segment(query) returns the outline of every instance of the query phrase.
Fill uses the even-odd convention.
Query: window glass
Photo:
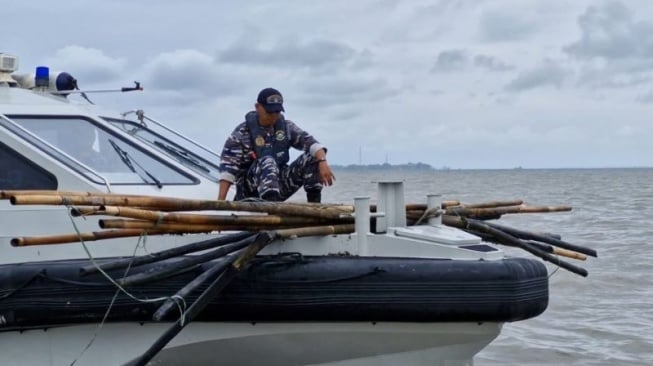
[[[37,165],[0,141],[0,190],[31,190],[35,189],[52,190],[56,190],[58,185],[54,175]]]
[[[220,157],[214,153],[195,145],[189,140],[184,140],[182,136],[170,132],[161,128],[157,128],[156,123],[145,124],[127,120],[124,120],[102,117],[107,121],[153,147],[159,150],[212,181],[218,182],[220,174],[218,164]]]
[[[178,170],[163,160],[139,147],[136,143],[126,140],[88,119],[81,117],[29,116],[15,116],[7,116],[12,120],[64,154],[57,153],[37,139],[28,136],[23,132],[19,134],[43,150],[55,156],[68,165],[80,170],[83,174],[93,181],[102,184],[102,180],[98,178],[98,174],[107,179],[110,184],[147,184],[160,186],[164,184],[193,184],[198,181],[193,177]],[[88,173],[89,167],[92,172]]]

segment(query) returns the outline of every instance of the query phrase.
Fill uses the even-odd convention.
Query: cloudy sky
[[[465,168],[512,168],[653,166],[653,2],[649,0],[607,1],[569,0],[353,0],[307,1],[303,0],[251,1],[196,0],[180,1],[156,0],[87,0],[43,1],[5,0],[0,51],[19,56],[22,73],[42,64],[74,75],[82,89],[104,89],[128,86],[138,79],[145,88],[144,93],[93,95],[94,100],[122,111],[139,108],[219,152],[227,135],[253,106],[258,90],[270,86],[280,89],[285,97],[286,115],[329,147],[329,160],[335,165],[422,162],[438,167]]]

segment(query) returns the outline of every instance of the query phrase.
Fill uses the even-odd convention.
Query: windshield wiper
[[[112,139],[107,139],[120,158],[123,163],[134,173],[138,175],[144,182],[149,184],[150,182],[146,179],[135,169],[134,164],[142,170],[156,185],[159,189],[162,188],[161,182],[144,168],[134,160],[132,159],[128,153],[117,145]]]
[[[206,173],[210,173],[210,169],[203,165],[196,159],[190,155],[187,151],[179,150],[174,147],[156,140],[152,142],[157,146],[161,148],[179,158],[190,163],[194,166]]]

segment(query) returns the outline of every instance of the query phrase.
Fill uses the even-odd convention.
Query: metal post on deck
[[[406,209],[404,199],[403,181],[388,181],[386,182],[378,182],[377,212],[383,212],[384,216],[377,217],[376,224],[376,233],[386,232],[388,227],[402,227],[406,226]]]
[[[370,232],[370,197],[355,197],[354,201],[355,211],[355,231],[358,243],[359,255],[366,255],[368,250],[367,245],[367,237]]]
[[[437,194],[427,194],[427,211],[434,212],[440,208],[441,204],[441,195]],[[442,215],[438,215],[437,217],[430,217],[427,222],[431,225],[442,225]]]

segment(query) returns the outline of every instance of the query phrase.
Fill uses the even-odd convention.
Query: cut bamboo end
[[[554,247],[553,250],[553,254],[559,255],[562,256],[573,259],[584,261],[587,259],[587,256],[583,254],[570,250],[559,248]]]

